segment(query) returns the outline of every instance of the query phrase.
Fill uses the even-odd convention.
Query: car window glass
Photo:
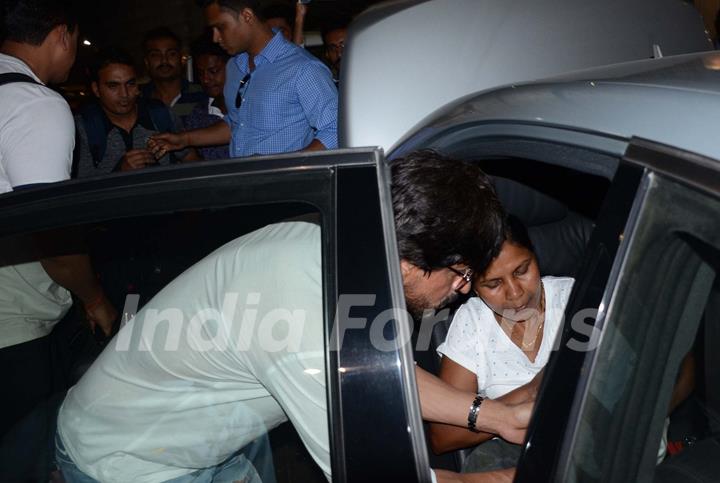
[[[715,357],[719,319],[717,315],[718,275],[720,268],[720,238],[715,227],[720,208],[720,201],[704,194],[656,175],[649,175],[647,195],[642,205],[618,283],[613,294],[571,453],[568,481],[688,481],[690,473],[700,478],[691,481],[712,481],[717,478],[720,449],[718,439],[717,369],[720,365]]]
[[[324,329],[324,253],[321,216],[313,206],[299,203],[277,204],[188,211],[113,220],[2,239],[0,314],[3,347],[23,348],[40,342],[47,367],[18,367],[3,353],[3,365],[21,380],[35,379],[37,394],[26,399],[19,393],[2,407],[14,415],[0,446],[0,480],[13,482],[16,474],[35,473],[38,480],[47,480],[53,468],[57,412],[61,405],[59,428],[67,453],[76,465],[98,477],[103,471],[154,472],[163,481],[214,464],[237,464],[240,459],[251,462],[264,481],[325,481],[330,470],[326,401]],[[114,338],[108,341],[87,329],[82,302],[54,283],[40,261],[80,252],[89,253],[95,274],[118,313]]]

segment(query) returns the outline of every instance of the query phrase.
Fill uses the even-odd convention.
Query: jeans
[[[271,455],[266,454],[269,449],[268,438],[265,434],[222,463],[214,467],[200,469],[188,474],[166,481],[166,483],[233,483],[237,482],[248,483],[274,483],[275,479],[273,466],[265,467],[264,471],[267,476],[265,479],[261,479],[254,466],[248,459],[259,455],[270,459],[270,465],[272,465]],[[66,483],[100,483],[99,481],[83,473],[70,458],[59,436],[56,434],[56,462],[64,477]]]

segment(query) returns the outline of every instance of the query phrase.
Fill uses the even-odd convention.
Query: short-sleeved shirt
[[[214,103],[214,99],[210,98],[207,103],[198,103],[185,121],[185,129],[190,130],[206,128],[223,121],[224,116],[221,110]],[[204,160],[218,160],[230,158],[229,149],[229,145],[224,145],[198,148],[198,151]]]
[[[160,128],[155,125],[149,110],[149,102],[154,103],[154,109],[162,109],[167,110],[167,115],[173,127],[172,132],[179,132],[183,129],[180,120],[166,107],[156,100],[147,101],[141,100],[138,104],[138,119],[130,132],[112,124],[99,106],[93,106],[98,114],[90,118],[92,122],[100,123],[100,132],[104,132],[106,141],[104,154],[101,159],[96,159],[97,154],[93,154],[87,132],[83,115],[79,114],[75,116],[75,122],[77,134],[77,148],[75,152],[74,169],[76,177],[80,178],[111,173],[119,170],[122,158],[127,151],[134,149],[146,149],[148,140],[151,136],[160,132]],[[168,165],[175,160],[184,158],[189,153],[187,149],[167,154],[158,160],[157,165],[161,166]]]
[[[73,152],[75,142],[73,118],[67,102],[56,92],[44,86],[27,82],[16,82],[0,86],[0,158],[0,193],[7,192],[18,186],[61,181],[69,179]],[[42,84],[31,68],[19,59],[0,53],[0,73],[21,73],[29,76]]]
[[[231,157],[285,153],[304,149],[316,139],[329,149],[337,148],[338,93],[329,70],[322,62],[300,47],[285,40],[281,32],[277,32],[268,44],[254,59],[255,69],[250,73],[248,53],[244,53],[234,57],[227,63],[224,95],[228,111],[225,120],[229,125],[232,133],[230,151]],[[238,94],[243,98],[240,107],[235,107]],[[249,72],[250,76],[245,84],[240,85]]]
[[[527,383],[545,366],[554,347],[556,337],[563,321],[565,308],[574,282],[573,278],[559,277],[543,277],[546,310],[541,345],[534,362],[531,362],[523,351],[513,343],[497,322],[491,309],[478,297],[473,297],[460,307],[454,317],[446,339],[437,349],[440,354],[447,357],[476,375],[478,384],[478,394],[484,397],[495,399]]]
[[[23,82],[0,85],[0,194],[13,191],[16,187],[62,181],[69,178],[75,138],[71,112],[67,103],[60,95],[43,85]],[[24,264],[0,267],[0,349],[46,336],[72,305],[71,294],[51,279],[38,261]],[[15,57],[0,54],[0,73],[21,73],[29,76],[42,84],[29,66]]]
[[[321,469],[330,474],[325,382],[320,226],[312,223],[296,221],[271,225],[231,241],[188,269],[156,295],[113,339],[75,387],[71,388],[60,410],[57,428],[68,454],[83,473],[107,483],[164,481],[218,464],[262,434],[290,419],[308,450]]]

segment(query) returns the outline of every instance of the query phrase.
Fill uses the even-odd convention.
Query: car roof
[[[406,137],[404,145],[418,145],[425,139],[454,127],[491,121],[560,127],[580,131],[601,133],[606,136],[624,139],[638,137],[679,148],[712,158],[720,159],[720,146],[716,137],[720,108],[720,52],[708,52],[626,63],[588,70],[540,82],[516,85],[468,96],[441,109],[425,120],[413,133]]]
[[[389,151],[424,118],[448,103],[472,93],[517,83],[532,81],[601,65],[708,50],[711,45],[700,16],[693,6],[679,0],[629,0],[625,2],[599,2],[595,0],[408,0],[391,2],[371,9],[357,19],[350,27],[342,68],[339,133],[341,147],[353,147],[378,145]]]

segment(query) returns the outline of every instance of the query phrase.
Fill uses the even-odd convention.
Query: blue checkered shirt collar
[[[283,57],[288,51],[292,49],[293,44],[287,41],[279,29],[273,29],[274,35],[258,55],[255,56],[254,63],[256,68],[267,62],[272,63],[276,60]],[[237,64],[241,71],[246,74],[249,70],[249,54],[246,52],[237,57]]]

